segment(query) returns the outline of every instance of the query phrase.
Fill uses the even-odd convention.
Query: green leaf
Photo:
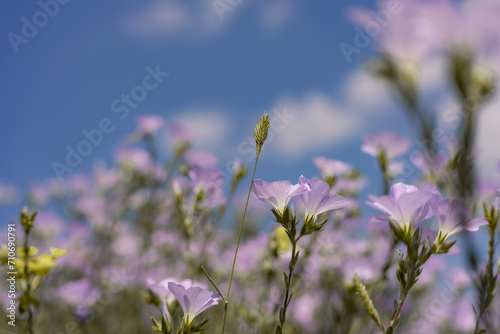
[[[299,250],[293,260],[293,266],[295,267],[296,264],[299,258],[300,250]]]
[[[285,322],[284,309],[282,306],[280,309],[279,316],[280,323],[281,322]]]

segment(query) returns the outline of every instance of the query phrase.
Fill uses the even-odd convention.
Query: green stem
[[[291,283],[295,266],[290,263],[289,268],[289,272],[286,287],[285,297],[283,307],[283,312],[282,317],[280,314],[280,327],[283,332],[283,330],[284,324],[286,320],[286,313],[288,306],[290,302],[290,291]],[[293,262],[296,256],[296,247],[298,239],[292,244],[292,256],[290,262]]]
[[[465,107],[465,113],[467,117],[463,125],[462,141],[458,153],[456,171],[458,186],[458,195],[460,199],[471,207],[472,212],[476,211],[473,201],[475,194],[476,181],[474,160],[472,154],[474,139],[474,134],[476,123],[476,111],[473,106],[464,99],[463,103]],[[470,234],[464,234],[464,244],[465,252],[470,265],[476,271],[478,267],[479,257],[475,249],[473,240],[471,238]]]
[[[464,125],[462,137],[462,144],[459,152],[458,169],[458,173],[460,184],[460,196],[465,202],[470,204],[474,196],[475,182],[475,170],[474,161],[472,154],[474,139],[474,132],[476,124],[476,113],[473,107],[465,102],[466,104],[466,112],[467,118]]]
[[[414,264],[412,267],[411,273],[407,284],[401,292],[398,308],[391,322],[389,327],[393,328],[394,330],[399,322],[399,319],[403,305],[409,293],[410,289],[409,290],[409,285],[414,280],[418,270],[419,266]]]
[[[494,263],[495,241],[495,229],[490,224],[489,229],[488,256],[488,261],[486,265],[486,273],[485,271],[486,278],[485,283],[487,286],[483,287],[484,291],[483,294],[494,290],[496,284],[495,283],[496,280],[493,274]],[[476,321],[475,329],[474,333],[479,333],[479,327],[481,320],[486,312],[487,309],[490,304],[492,299],[488,299],[488,296],[480,296],[480,300],[479,311]]]
[[[245,206],[242,219],[240,226],[237,242],[236,248],[233,261],[227,293],[225,301],[223,316],[221,332],[223,334],[225,329],[225,325],[228,305],[229,301],[230,292],[237,256],[238,251],[242,233],[248,204],[255,175],[259,155],[257,155],[256,158],[249,189],[248,192]]]
[[[390,190],[390,186],[391,178],[388,171],[387,160],[387,159],[384,152],[384,157],[379,157],[378,159],[382,173],[383,182],[384,190],[384,195],[388,195]]]
[[[25,267],[24,269],[25,273],[26,285],[26,289],[25,293],[28,299],[27,301],[27,305],[28,319],[27,318],[28,326],[28,332],[29,334],[33,334],[33,316],[32,311],[30,306],[31,294],[31,286],[29,272],[29,229],[25,229],[24,250],[25,254]]]

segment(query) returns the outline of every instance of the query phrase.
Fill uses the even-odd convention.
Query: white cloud
[[[487,104],[485,109],[480,112],[477,132],[477,144],[480,154],[478,163],[480,175],[499,180],[499,171],[500,151],[499,147],[500,139],[500,94],[497,94],[491,102]]]
[[[195,134],[195,145],[198,147],[218,151],[224,149],[225,145],[230,134],[231,122],[227,114],[221,111],[212,109],[190,109],[186,110],[183,110],[177,113],[178,116],[170,120],[170,122],[177,122]]]
[[[151,1],[145,4],[142,9],[129,15],[125,20],[125,25],[126,31],[137,37],[144,38],[153,38],[177,35],[180,33],[187,33],[199,37],[210,35],[219,30],[221,23],[214,9],[211,1],[207,0],[198,2],[196,7],[188,4],[184,1]]]
[[[350,74],[344,81],[339,91],[344,103],[351,109],[356,109],[355,112],[364,113],[370,113],[373,111],[380,112],[386,110],[388,110],[391,105],[391,95],[388,87],[383,80],[376,78],[365,70],[363,69],[358,69]]]
[[[442,59],[435,59],[432,61],[423,63],[422,68],[424,72],[429,74],[422,84],[427,92],[434,90],[439,90],[433,99],[428,99],[433,102],[431,106],[437,114],[437,125],[446,131],[447,138],[455,138],[460,135],[460,129],[461,123],[464,119],[462,115],[463,111],[463,107],[460,102],[454,89],[449,87],[452,83],[446,78],[447,63]],[[500,140],[499,130],[500,128],[500,94],[497,94],[480,109],[476,130],[476,145],[479,155],[477,163],[478,167],[478,172],[480,176],[494,179],[500,179],[500,175],[498,164],[500,160],[500,151],[497,144]],[[442,87],[448,87],[447,90]]]
[[[296,116],[278,133],[274,134],[275,141],[270,144],[273,151],[278,155],[290,158],[297,158],[307,154],[310,150],[341,145],[358,133],[359,126],[362,124],[357,116],[335,104],[326,94],[320,93],[311,93],[300,100],[296,100],[288,98],[281,99],[277,104],[276,109],[286,108],[287,113]]]
[[[298,10],[298,6],[296,2],[289,0],[277,0],[271,1],[267,0],[260,9],[259,19],[259,23],[262,28],[267,31],[275,31],[279,30],[288,24],[297,14]]]
[[[326,148],[332,148],[344,145],[350,141],[361,137],[363,133],[370,130],[370,128],[381,114],[387,114],[393,107],[387,88],[379,81],[362,70],[357,70],[344,80],[344,84],[337,90],[337,94],[329,94],[325,92],[312,92],[301,98],[291,97],[281,97],[275,104],[274,109],[281,110],[286,107],[286,112],[295,116],[284,128],[275,135],[275,141],[269,145],[275,154],[281,157],[294,159],[304,156],[310,156],[314,151]]]
[[[138,35],[153,35],[161,31],[172,33],[176,32],[186,27],[188,20],[188,14],[185,6],[174,2],[156,2],[146,7],[141,11],[129,19],[128,24],[130,31]]]
[[[228,10],[224,11],[221,18],[214,5],[214,0],[204,0],[193,2],[189,2],[177,0],[153,0],[144,2],[143,7],[127,15],[123,21],[125,31],[135,37],[143,39],[153,39],[178,36],[193,38],[205,38],[214,36],[225,29],[229,29],[233,23],[239,22],[231,18],[247,13],[252,16],[256,23],[267,32],[276,31],[288,24],[297,14],[298,3],[294,0],[263,0],[254,2],[244,0],[239,4],[228,3]],[[254,6],[252,10],[249,5]]]
[[[438,90],[443,92],[443,87],[449,86],[448,73],[449,66],[448,61],[443,55],[438,55],[430,57],[423,60],[419,66],[420,73],[419,78],[420,83],[418,88],[425,91],[423,92],[430,92]]]

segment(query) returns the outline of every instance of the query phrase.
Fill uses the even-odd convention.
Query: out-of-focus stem
[[[489,290],[494,291],[496,279],[493,272],[494,264],[495,242],[495,232],[496,224],[492,226],[490,222],[489,229],[488,256],[488,261],[487,261],[485,270],[486,280],[488,286],[483,287],[485,293],[487,294]],[[478,313],[476,320],[475,330],[474,333],[479,333],[479,325],[487,310],[487,309],[491,302],[491,300],[488,301],[486,296],[482,296],[480,293],[480,303]]]
[[[238,236],[236,248],[233,261],[227,293],[225,301],[222,324],[221,333],[223,334],[225,329],[225,325],[229,300],[230,292],[234,271],[235,266],[240,242],[244,224],[246,214],[250,195],[256,170],[259,155],[257,153],[256,157],[251,180],[248,192],[244,210]]]
[[[399,319],[403,305],[407,297],[410,290],[407,284],[401,292],[401,294],[398,305],[398,308],[392,320],[391,321],[390,327],[394,330],[399,322]],[[411,282],[414,280],[415,276],[417,273],[418,266],[414,265],[411,272],[410,277],[407,282]]]
[[[391,177],[388,170],[387,161],[384,154],[381,154],[379,158],[378,159],[380,166],[381,171],[382,173],[382,177],[384,190],[383,194],[388,196],[390,187]]]
[[[290,302],[290,291],[291,283],[293,276],[295,265],[291,265],[297,255],[296,252],[296,247],[298,240],[298,238],[292,245],[292,253],[289,267],[289,271],[286,287],[285,297],[283,305],[283,311],[282,317],[280,314],[280,327],[283,332],[283,330],[284,324],[286,320],[286,314],[288,306]]]
[[[27,304],[28,320],[27,318],[28,326],[28,332],[29,334],[33,334],[33,316],[32,311],[30,306],[31,290],[31,285],[29,271],[29,229],[25,229],[24,249],[25,261],[25,266],[24,270],[25,272],[26,286],[26,290],[25,292],[28,299]]]

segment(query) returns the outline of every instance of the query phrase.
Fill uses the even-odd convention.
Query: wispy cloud
[[[205,38],[215,36],[238,21],[230,18],[246,14],[251,15],[256,25],[261,27],[266,32],[276,32],[288,24],[298,15],[298,2],[294,0],[264,0],[248,2],[244,1],[239,5],[227,3],[229,9],[224,11],[222,19],[216,8],[214,0],[204,0],[193,2],[189,2],[177,0],[150,0],[143,3],[142,8],[129,13],[122,21],[125,32],[131,36],[144,40],[174,37],[187,38]]]
[[[161,2],[155,2],[144,7],[141,11],[130,17],[127,23],[130,31],[140,36],[153,35],[160,33],[175,33],[187,28],[189,21],[189,14],[186,6],[180,3],[163,1]]]
[[[179,36],[180,34],[199,37],[210,36],[221,29],[221,23],[216,13],[213,8],[212,1],[204,0],[196,2],[196,6],[189,4],[184,1],[177,1],[173,0],[161,1],[145,1],[142,8],[129,14],[123,19],[125,31],[135,37],[149,39],[162,38],[172,36]]]
[[[326,148],[337,148],[348,143],[354,139],[359,138],[365,131],[369,131],[374,122],[380,114],[384,114],[389,110],[390,104],[387,91],[379,81],[360,70],[352,73],[346,80],[344,85],[340,87],[336,93],[312,92],[302,97],[283,97],[277,100],[275,108],[279,109],[286,107],[288,113],[296,116],[276,137],[276,142],[272,145],[275,154],[281,157],[296,159],[305,156],[309,157],[316,151]]]
[[[357,117],[337,104],[335,104],[327,94],[317,92],[308,94],[303,99],[287,98],[283,98],[277,102],[277,109],[281,106],[285,106],[288,113],[295,115],[295,117],[276,138],[272,146],[276,154],[283,157],[292,158],[298,158],[303,156],[314,149],[320,149],[326,147],[334,147],[344,143],[351,138],[358,132],[361,122]]]
[[[197,147],[217,151],[224,149],[231,133],[231,119],[227,113],[217,109],[206,109],[198,108],[196,109],[187,109],[177,112],[175,117],[169,120],[170,123],[179,123],[195,134],[195,143]],[[168,145],[171,141],[170,134],[166,133],[165,134],[163,142]]]
[[[500,156],[500,151],[498,147],[500,140],[499,130],[500,128],[500,94],[497,94],[494,99],[490,102],[480,114],[479,119],[477,133],[477,145],[479,149],[479,173],[484,176],[500,180],[500,172],[499,168]]]
[[[259,23],[261,27],[266,31],[279,31],[292,21],[294,17],[298,14],[298,4],[296,1],[288,0],[273,0],[271,1],[267,0],[259,9]]]

